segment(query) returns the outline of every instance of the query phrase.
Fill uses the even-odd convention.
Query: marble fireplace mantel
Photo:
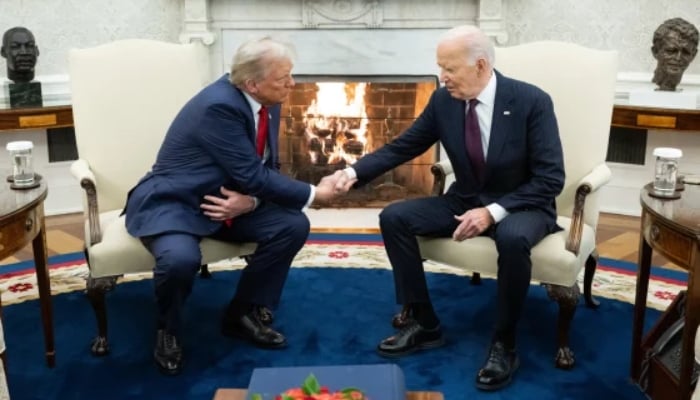
[[[295,2],[280,2],[273,0],[260,0],[253,2],[241,0],[184,0],[183,30],[179,40],[184,43],[198,41],[207,46],[215,44],[220,37],[220,31],[228,29],[246,29],[266,30],[289,29],[398,29],[447,28],[461,24],[473,24],[478,26],[502,45],[507,42],[508,36],[505,29],[503,0],[437,0],[433,2],[425,2],[421,0],[299,0]]]
[[[298,55],[293,73],[300,74],[405,74],[438,75],[434,59],[435,46],[440,34],[453,26],[468,24],[479,26],[501,46],[507,42],[503,0],[436,0],[430,3],[419,0],[304,0],[281,2],[273,0],[258,0],[254,2],[239,0],[184,0],[183,29],[179,40],[184,43],[200,43],[208,50],[212,78],[227,71],[234,51],[248,37],[270,34],[287,39],[295,45]]]

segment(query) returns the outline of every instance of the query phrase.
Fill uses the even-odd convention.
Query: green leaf
[[[344,396],[343,397],[347,399],[353,399],[351,395],[352,392],[358,392],[362,394],[362,399],[366,399],[364,394],[360,389],[351,387],[347,387],[349,388],[345,388],[340,391]]]
[[[261,394],[253,394],[251,398],[251,400],[263,400],[263,398]]]
[[[320,392],[320,385],[316,377],[311,373],[304,381],[302,386],[302,390],[306,395],[319,394]]]

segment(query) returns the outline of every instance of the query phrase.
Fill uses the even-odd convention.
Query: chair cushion
[[[571,219],[559,216],[557,220],[558,225],[566,229],[547,236],[532,249],[532,280],[569,287],[575,283],[585,260],[595,250],[595,231],[588,225],[584,225],[580,250],[578,256],[564,249],[568,235]],[[495,243],[490,237],[477,237],[461,242],[456,242],[449,238],[434,238],[418,237],[422,257],[430,260],[460,268],[469,271],[482,273],[493,276],[497,275],[497,253]]]
[[[151,272],[155,264],[155,260],[139,240],[128,233],[125,226],[125,216],[120,216],[122,210],[114,210],[100,214],[100,224],[103,230],[102,235],[102,241],[90,247],[89,252],[90,276],[94,278],[140,272]],[[229,243],[205,238],[200,243],[202,254],[202,265],[229,258],[253,254],[257,245],[250,243]],[[89,238],[88,226],[86,222],[86,238]]]

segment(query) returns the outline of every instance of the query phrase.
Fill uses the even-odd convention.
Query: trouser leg
[[[173,233],[142,238],[143,243],[155,258],[154,277],[155,294],[158,312],[158,328],[166,330],[169,334],[178,335],[180,330],[182,311],[185,301],[191,292],[194,280],[201,263],[201,252],[199,246],[200,239],[196,236],[178,233]]]

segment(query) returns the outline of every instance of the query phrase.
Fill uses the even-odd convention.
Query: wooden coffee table
[[[217,390],[213,400],[245,400],[246,398],[247,390],[243,389],[231,389],[223,388]],[[407,400],[445,400],[442,394],[438,392],[407,392]]]

